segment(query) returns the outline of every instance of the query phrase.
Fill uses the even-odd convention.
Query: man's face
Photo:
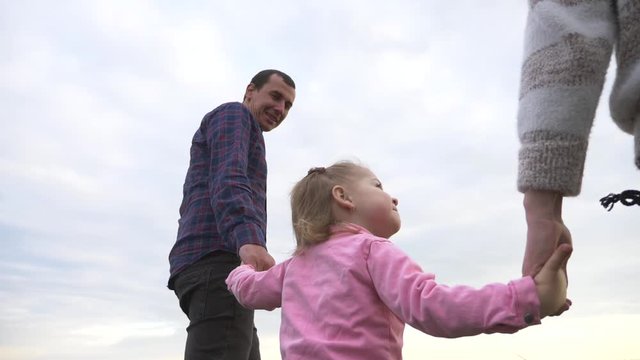
[[[267,82],[258,90],[254,84],[248,84],[245,95],[244,103],[249,109],[260,125],[263,131],[267,132],[277,127],[285,118],[295,99],[295,89],[286,84],[280,75],[276,74],[272,74]]]

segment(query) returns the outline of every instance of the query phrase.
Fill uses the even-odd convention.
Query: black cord
[[[639,205],[640,207],[640,191],[636,190],[625,190],[619,194],[615,194],[611,193],[608,195],[600,199],[600,202],[603,207],[609,211],[612,209],[613,205],[619,201],[622,204],[626,206]]]

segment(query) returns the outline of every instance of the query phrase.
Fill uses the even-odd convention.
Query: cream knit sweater
[[[518,188],[522,193],[530,189],[559,191],[569,197],[580,193],[589,134],[593,121],[613,49],[615,53],[617,67],[615,80],[609,101],[611,116],[620,129],[635,136],[635,163],[640,169],[640,0],[528,0],[530,6],[525,34],[524,62],[522,66],[518,116],[518,132],[521,143],[519,158]]]

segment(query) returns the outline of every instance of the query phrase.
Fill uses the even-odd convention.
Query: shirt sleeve
[[[206,131],[207,142],[211,151],[210,164],[209,189],[212,209],[216,215],[217,226],[222,238],[230,244],[235,245],[236,251],[243,245],[248,244],[266,245],[264,228],[261,224],[260,217],[252,200],[252,192],[248,175],[250,146],[253,146],[251,134],[254,121],[248,109],[239,103],[229,105],[227,109],[215,115]]]
[[[521,71],[518,110],[518,133],[520,141],[518,180],[518,189],[522,192],[529,190],[548,190],[560,192],[567,196],[580,194],[589,135],[604,82],[616,36],[616,29],[613,2],[606,0],[587,1],[583,0],[569,1],[530,0],[524,39],[524,53]]]
[[[226,280],[227,287],[234,295],[240,304],[249,309],[261,309],[270,311],[281,306],[282,298],[282,286],[287,265],[289,261],[288,260],[273,267],[266,271],[258,272],[250,265],[242,265],[233,270],[229,275]]]
[[[404,322],[421,331],[434,336],[450,338],[496,332],[512,333],[527,326],[540,323],[540,304],[532,277],[527,277],[504,284],[491,284],[478,289],[466,286],[458,286],[450,287],[436,283],[434,274],[424,273],[420,267],[398,248],[388,241],[376,241],[371,244],[367,265],[369,272],[377,292],[381,299],[392,312]]]

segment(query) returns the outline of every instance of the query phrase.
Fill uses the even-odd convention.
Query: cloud
[[[424,358],[425,354],[432,358],[465,359],[471,358],[478,359],[506,360],[551,358],[564,359],[619,359],[634,358],[640,355],[640,347],[631,345],[634,341],[632,336],[639,331],[636,324],[637,315],[622,315],[577,317],[564,314],[562,318],[547,318],[541,325],[525,329],[513,335],[496,334],[456,339],[435,339],[411,329],[405,330],[405,345],[402,357],[408,360]]]
[[[297,84],[297,100],[283,127],[265,135],[269,168],[269,248],[278,261],[289,257],[294,244],[290,223],[289,190],[309,168],[347,158],[361,160],[379,176],[390,193],[399,198],[404,229],[392,239],[443,283],[476,285],[518,277],[525,232],[521,195],[515,189],[517,143],[515,117],[526,4],[464,1],[453,4],[405,0],[400,3],[278,0],[274,3],[234,1],[172,3],[152,1],[65,2],[8,2],[2,5],[3,54],[0,58],[0,103],[5,113],[0,139],[0,302],[0,353],[11,359],[150,359],[179,358],[183,352],[186,322],[173,293],[166,289],[169,250],[175,238],[182,183],[188,163],[190,140],[204,114],[223,102],[240,100],[250,76],[266,66],[290,72]],[[636,186],[637,172],[632,166],[632,140],[610,122],[604,93],[591,138],[582,196],[565,201],[565,218],[577,245],[570,264],[570,294],[575,304],[570,314],[510,337],[492,335],[450,342],[407,331],[405,358],[422,358],[425,353],[466,357],[465,349],[494,358],[548,357],[549,345],[531,349],[530,343],[563,342],[564,355],[597,358],[606,350],[619,357],[638,357],[638,348],[628,334],[637,333],[630,320],[638,313],[638,275],[634,208],[617,207],[609,214],[596,203],[602,195]],[[278,358],[279,311],[257,314],[265,359]]]
[[[85,340],[83,345],[90,346],[107,346],[116,344],[126,339],[137,338],[159,338],[171,336],[175,333],[175,329],[167,324],[151,322],[145,323],[132,323],[128,321],[110,321],[109,323],[100,325],[92,325],[87,327],[83,327],[76,330],[71,331],[71,335]]]

